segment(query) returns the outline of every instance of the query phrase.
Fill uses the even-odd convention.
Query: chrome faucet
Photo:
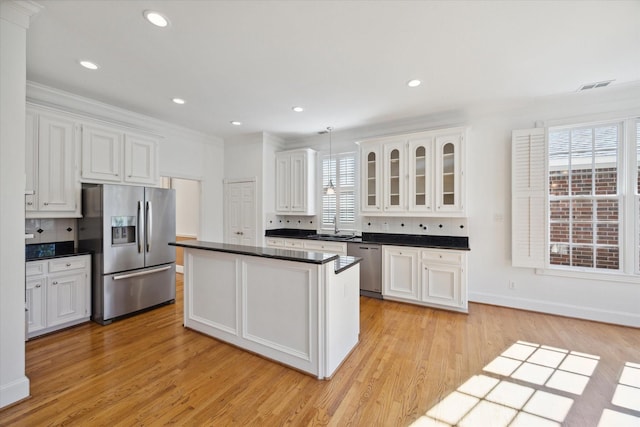
[[[335,214],[333,219],[334,225],[334,233],[337,234],[339,233],[339,230],[337,224],[337,217]]]

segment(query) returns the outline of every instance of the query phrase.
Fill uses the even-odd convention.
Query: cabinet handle
[[[59,283],[57,281],[53,281],[52,284],[52,285],[56,285]]]
[[[47,206],[50,204],[47,202],[42,203],[46,206]]]
[[[70,263],[66,263],[66,266],[69,267],[72,265]]]
[[[35,288],[39,288],[42,286],[39,284],[35,286]]]
[[[33,202],[27,202],[27,205],[32,206],[33,204]]]

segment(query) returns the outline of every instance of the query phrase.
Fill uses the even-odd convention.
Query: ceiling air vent
[[[614,80],[606,80],[608,81],[603,81],[586,84],[582,86],[577,90],[579,91],[583,91],[598,88],[605,87],[611,84]]]

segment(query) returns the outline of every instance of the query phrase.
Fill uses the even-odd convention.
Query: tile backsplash
[[[45,243],[65,241],[76,241],[76,219],[72,218],[61,218],[59,219],[25,219],[25,234],[33,234],[34,238],[25,240],[25,244],[30,244]]]
[[[357,232],[369,232],[403,234],[428,235],[455,236],[466,237],[469,235],[467,218],[447,217],[395,217],[363,216],[359,218],[360,224],[360,230]],[[265,229],[291,228],[306,229],[319,229],[319,216],[302,216],[267,214],[265,217]]]

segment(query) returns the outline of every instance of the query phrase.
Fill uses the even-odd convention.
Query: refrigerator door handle
[[[142,237],[141,232],[142,234],[141,213],[141,201],[138,201],[137,208],[137,229],[138,237],[137,235],[138,247],[138,252],[141,253],[142,251]]]
[[[152,233],[153,229],[152,218],[152,204],[149,200],[146,203],[146,228],[147,226],[146,235],[146,252],[150,252],[151,247]]]
[[[113,276],[113,280],[120,280],[135,277],[162,272],[168,270],[172,268],[172,266],[166,266],[160,268],[138,272],[126,274],[121,275]]]

